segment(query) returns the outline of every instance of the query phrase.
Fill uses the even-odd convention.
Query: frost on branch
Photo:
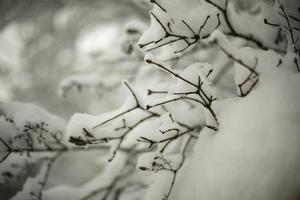
[[[196,135],[201,128],[199,125],[194,126],[190,126],[184,123],[176,121],[169,112],[165,113],[165,110],[153,111],[149,111],[143,107],[142,100],[128,83],[124,81],[124,83],[128,90],[130,95],[127,100],[121,108],[113,112],[103,114],[99,116],[92,116],[85,114],[78,114],[74,116],[68,126],[68,133],[70,133],[70,142],[80,146],[86,146],[90,148],[95,145],[107,144],[111,146],[112,151],[108,161],[114,162],[114,159],[118,159],[118,154],[122,152],[128,153],[130,148],[131,150],[136,152],[151,151],[156,151],[156,149],[161,153],[168,152],[174,154],[180,154],[180,145],[188,138],[192,139],[197,137]],[[172,172],[174,177],[173,185],[177,172],[181,168],[179,167],[173,169],[169,168]],[[171,192],[172,188],[168,188],[169,192],[165,194],[168,196]]]
[[[134,199],[169,200],[173,199],[276,200],[298,198],[300,181],[298,174],[299,164],[299,91],[299,43],[299,6],[291,6],[290,1],[195,0],[187,1],[150,0],[152,7],[149,14],[151,22],[150,27],[146,30],[143,24],[133,22],[124,26],[124,37],[118,39],[117,46],[100,55],[93,55],[95,65],[77,71],[61,82],[60,91],[65,100],[74,100],[89,106],[84,113],[77,113],[72,116],[65,131],[64,124],[60,119],[38,108],[23,104],[17,107],[8,104],[1,110],[0,127],[5,133],[0,142],[3,154],[1,166],[2,181],[3,185],[14,178],[22,176],[28,164],[41,163],[40,173],[25,182],[23,190],[16,194],[15,198],[28,195],[33,198],[46,200],[57,199],[83,200],[96,199]],[[90,168],[78,166],[73,161],[70,169],[79,175],[90,173],[88,178],[79,183],[46,184],[50,175],[52,166],[59,165],[57,157],[66,159],[73,152],[81,152],[77,162],[84,163],[89,159],[97,170],[90,172]],[[123,87],[119,89],[119,85],[124,78]],[[26,107],[27,111],[22,114],[21,110]],[[117,103],[122,105],[115,109]],[[145,57],[142,51],[148,52]]]
[[[157,62],[150,59],[146,59],[146,62],[154,65],[170,74],[179,80],[179,81],[184,83],[185,85],[184,87],[179,84],[179,91],[175,91],[172,93],[175,97],[172,99],[160,102],[153,105],[147,105],[146,109],[150,109],[157,106],[161,106],[171,102],[182,100],[186,100],[190,101],[195,102],[201,105],[208,114],[207,120],[212,119],[213,123],[211,124],[207,124],[207,128],[208,127],[212,129],[217,130],[216,126],[218,123],[217,117],[214,110],[212,109],[213,103],[216,99],[212,94],[208,93],[212,91],[207,92],[207,88],[211,89],[208,83],[207,77],[202,74],[197,76],[191,77],[188,78],[182,75]],[[195,68],[195,65],[189,68]],[[185,91],[182,91],[182,88],[184,88]],[[200,68],[199,65],[196,66]],[[192,82],[192,80],[195,81],[196,82]],[[200,72],[201,74],[201,69]]]
[[[46,185],[48,177],[49,177],[51,168],[53,164],[60,154],[59,152],[58,154],[52,157],[46,159],[42,165],[38,174],[34,177],[33,178],[29,177],[26,181],[24,185],[22,191],[18,192],[15,196],[10,199],[14,200],[29,199],[34,199],[39,200],[43,199],[43,191]]]
[[[234,62],[235,81],[237,86],[237,92],[239,96],[243,97],[250,93],[250,92],[255,86],[258,82],[259,78],[259,74],[256,68],[258,64],[258,60],[256,56],[255,57],[255,52],[248,47],[240,48],[235,48],[233,44],[230,43],[222,33],[215,31],[210,38],[211,42],[217,44],[222,52],[231,60]]]
[[[0,110],[1,110],[0,122],[1,134],[0,140],[1,154],[0,183],[5,184],[22,178],[27,172],[30,165],[35,164],[49,156],[53,156],[51,152],[57,150],[61,151],[67,148],[65,141],[64,135],[65,122],[60,118],[34,105],[21,103],[7,103],[1,102]],[[41,174],[31,179],[29,178],[25,184],[23,190],[13,199],[23,199],[25,195],[37,199],[41,199],[41,193],[45,184],[47,174],[41,171]],[[32,191],[32,184],[41,185],[38,187],[33,187],[38,191]],[[50,163],[47,168],[47,172],[51,168]],[[44,180],[43,184],[41,184],[40,179]],[[41,170],[44,171],[43,167]]]
[[[64,141],[65,139],[63,134],[65,126],[65,122],[60,118],[47,112],[36,106],[28,104],[18,103],[7,103],[1,102],[1,118],[3,127],[7,127],[3,131],[1,135],[1,146],[7,154],[1,159],[2,163],[11,153],[21,153],[24,151],[33,151],[36,149],[50,149],[57,147],[65,147]]]
[[[288,1],[284,1],[276,0],[275,2],[274,9],[275,15],[276,13],[277,20],[274,22],[268,19],[265,19],[264,23],[277,30],[278,30],[278,37],[283,38],[287,41],[287,54],[294,54],[293,59],[294,65],[297,71],[300,72],[300,45],[299,38],[300,32],[299,7],[295,6],[298,2],[292,0]],[[280,61],[279,66],[281,63]]]
[[[154,6],[153,10],[150,12],[151,18],[151,26],[143,35],[139,42],[139,46],[142,48],[146,48],[146,51],[151,51],[165,47],[170,47],[171,51],[177,54],[195,48],[195,46],[207,38],[214,30],[219,29],[224,32],[227,36],[244,40],[257,46],[264,49],[268,47],[274,47],[274,41],[270,40],[270,35],[276,35],[276,31],[269,27],[266,28],[263,23],[263,18],[266,13],[270,12],[270,6],[263,2],[257,2],[252,10],[257,10],[255,14],[251,14],[241,10],[236,9],[233,2],[228,0],[220,2],[209,0],[204,0],[198,1],[194,0],[189,2],[188,4],[182,1],[174,1],[170,2],[157,0],[152,2]],[[259,27],[263,27],[261,32],[257,33],[251,32]],[[248,28],[250,26],[256,27],[254,29]],[[177,11],[179,7],[181,11]]]

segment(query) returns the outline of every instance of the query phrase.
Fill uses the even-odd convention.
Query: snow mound
[[[276,72],[262,78],[263,81],[258,88],[251,93],[247,98],[238,98],[224,101],[220,113],[220,131],[215,135],[203,132],[199,137],[194,152],[189,161],[184,167],[177,182],[182,184],[176,184],[172,199],[198,199],[221,200],[237,199],[248,200],[252,199],[261,200],[276,200],[295,199],[299,197],[300,185],[300,176],[299,171],[300,163],[299,159],[300,147],[300,94],[298,90],[300,83],[300,78],[298,74],[293,74],[289,71],[284,71],[278,68]]]

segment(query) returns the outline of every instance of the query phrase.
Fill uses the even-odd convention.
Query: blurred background
[[[117,98],[119,88],[123,79],[132,79],[137,71],[137,66],[143,61],[141,52],[136,47],[137,40],[148,22],[149,3],[139,0],[14,0],[0,0],[0,101],[9,102],[17,101],[33,103],[68,120],[70,116],[76,112],[98,113],[105,110],[110,110],[122,103],[123,99]],[[71,155],[61,158],[60,164],[53,169],[52,185],[64,180],[79,185],[91,178],[85,173],[78,173],[76,177],[72,176],[76,170],[82,172],[82,167],[91,174],[99,172],[99,166],[94,163],[93,154],[85,155],[92,162],[80,163]],[[0,199],[9,199],[14,193],[22,188],[22,184],[28,175],[32,177],[37,171],[33,165],[24,174],[24,178],[10,184],[0,186]],[[73,163],[71,169],[64,165],[69,162]]]
[[[128,80],[133,83],[137,77],[139,82],[143,82],[147,78],[152,80],[163,75],[155,69],[142,68],[144,53],[137,47],[137,43],[144,30],[149,26],[149,16],[148,12],[151,6],[148,0],[4,0],[0,0],[0,101],[9,102],[17,101],[32,103],[60,116],[67,121],[76,112],[96,114],[117,108],[121,105],[127,95],[127,91],[122,86],[122,80]],[[95,154],[79,154],[63,156],[53,170],[50,181],[49,187],[65,181],[74,185],[81,185],[101,169],[94,159]],[[21,180],[4,186],[0,185],[0,199],[8,199],[17,191],[21,189],[26,177],[34,175],[38,170],[32,165]],[[234,0],[242,10],[252,6],[255,1],[251,2],[247,0]],[[77,157],[86,157],[83,162]],[[144,84],[143,89],[147,88]]]
[[[95,98],[91,92],[72,96],[72,90],[81,90],[84,86],[98,85],[98,95],[99,99],[105,94],[99,94],[103,90],[111,91],[114,87],[109,87],[102,83],[91,83],[97,77],[93,77],[88,73],[96,74],[98,79],[108,73],[113,73],[114,68],[124,69],[123,61],[128,60],[129,64],[133,65],[131,61],[141,59],[132,53],[137,41],[141,30],[148,21],[147,7],[150,5],[145,1],[135,0],[52,0],[0,0],[0,101],[13,101],[30,102],[40,106],[67,119],[75,112],[88,112],[91,108],[89,99]],[[101,106],[97,105],[98,109],[95,113],[104,109],[109,110],[113,105],[118,104],[117,100]],[[130,65],[130,74],[135,72]],[[123,71],[123,75],[127,76],[129,72]],[[75,76],[81,74],[88,75],[84,77]],[[115,89],[119,83],[115,83]]]

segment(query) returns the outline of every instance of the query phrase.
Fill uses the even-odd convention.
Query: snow
[[[107,165],[105,167],[104,171],[103,171],[99,174],[97,174],[88,182],[79,186],[59,185],[53,187],[44,192],[44,199],[47,200],[57,199],[72,200],[79,200],[83,198],[83,197],[97,189],[108,186],[113,180],[116,177],[120,174],[124,167],[126,163],[126,160],[127,156],[123,154],[119,154],[112,162],[106,162]]]
[[[64,134],[65,127],[66,125],[64,120],[53,114],[51,114],[39,107],[34,105],[16,102],[12,103],[7,103],[1,102],[0,105],[1,115],[0,119],[1,135],[2,140],[0,145],[1,155],[0,153],[1,159],[5,158],[1,164],[1,172],[13,175],[6,180],[5,176],[0,176],[0,182],[7,181],[21,177],[20,174],[26,172],[28,164],[35,163],[41,159],[52,153],[46,151],[40,153],[32,152],[27,152],[23,149],[39,148],[47,150],[48,148],[57,147],[61,147],[62,143],[66,144],[67,140]],[[58,138],[61,143],[56,142]],[[17,152],[10,152],[15,151]]]
[[[86,130],[91,133],[94,137],[99,138],[103,138],[118,137],[122,135],[124,131],[119,127],[123,127],[123,118],[126,124],[125,131],[128,127],[128,123],[130,125],[136,122],[139,117],[143,115],[144,112],[139,108],[137,108],[137,103],[144,102],[140,98],[138,92],[133,93],[136,95],[135,98],[130,91],[128,91],[129,97],[124,101],[122,106],[114,111],[106,112],[102,113],[98,115],[93,115],[81,113],[75,113],[71,118],[68,124],[66,133],[68,137],[73,136],[73,137],[90,138],[86,134]],[[143,104],[138,105],[143,107]],[[128,84],[126,81],[124,84]],[[136,102],[136,97],[138,102]],[[115,116],[120,116],[116,118]],[[115,130],[117,131],[110,131]]]
[[[152,41],[158,41],[163,38],[162,42],[156,44],[159,45],[177,38],[171,37],[164,38],[165,32],[164,30],[154,16],[158,18],[167,30],[168,28],[167,24],[169,23],[171,28],[172,32],[178,35],[187,36],[193,36],[193,34],[182,21],[183,19],[196,33],[199,31],[199,27],[203,24],[207,16],[211,14],[211,18],[205,27],[201,32],[201,36],[205,36],[213,30],[217,24],[217,9],[202,3],[202,2],[196,0],[192,0],[187,4],[185,1],[175,0],[170,2],[166,1],[157,1],[163,8],[167,8],[167,12],[162,11],[158,6],[154,6],[154,8],[150,11],[155,15],[151,15],[151,24],[149,28],[145,31],[139,41],[139,44],[145,44]],[[187,44],[183,40],[179,40],[179,41],[155,50],[158,53],[154,53],[161,59],[166,59],[174,56],[174,52],[181,49],[185,48]],[[157,45],[153,44],[146,47],[145,46],[145,50],[150,49]],[[189,39],[192,41],[194,39]],[[201,16],[198,14],[201,13]]]
[[[42,188],[41,182],[42,184],[44,181],[45,174],[47,173],[47,163],[44,163],[41,168],[39,174],[34,177],[30,177],[28,178],[23,186],[23,189],[11,198],[10,200],[21,200],[26,199],[37,198],[39,197],[39,193]]]
[[[0,184],[9,182],[22,176],[26,172],[28,164],[39,165],[41,160],[54,153],[25,153],[9,152],[10,148],[16,151],[37,147],[47,151],[58,151],[41,144],[31,145],[20,137],[37,134],[53,139],[50,133],[60,133],[62,142],[68,147],[52,169],[49,181],[43,190],[43,200],[60,199],[79,200],[93,191],[112,186],[112,192],[117,193],[118,189],[134,186],[142,186],[142,190],[130,191],[120,199],[132,199],[137,194],[142,194],[136,199],[155,200],[165,199],[168,192],[172,188],[170,199],[237,200],[293,200],[299,198],[300,184],[299,166],[300,138],[300,95],[299,90],[300,78],[293,60],[299,56],[292,49],[300,43],[292,44],[288,31],[284,33],[288,40],[275,44],[278,29],[264,23],[264,17],[274,23],[279,21],[281,28],[285,28],[286,22],[281,16],[276,14],[279,8],[276,1],[274,9],[268,1],[253,1],[239,0],[229,1],[226,13],[232,23],[232,31],[218,9],[204,0],[183,1],[179,0],[157,0],[152,2],[153,8],[150,12],[150,26],[148,27],[138,18],[130,19],[129,23],[105,23],[84,28],[78,35],[73,49],[68,47],[58,55],[60,64],[72,65],[72,72],[59,83],[59,93],[62,99],[78,106],[78,111],[67,121],[35,105],[18,102],[0,102],[0,134],[3,141],[0,145],[1,158],[8,155],[0,167]],[[41,187],[40,182],[46,171],[46,165],[41,165],[40,172],[33,177],[28,177],[22,189],[12,200],[32,198],[31,191],[37,193]],[[56,31],[63,31],[65,25],[71,23],[76,9],[61,9],[52,22]],[[243,98],[237,84],[244,82],[254,68],[259,75],[245,84],[244,91],[251,89],[251,84],[258,81],[249,94]],[[0,39],[4,46],[17,45],[6,52],[18,58],[18,53],[24,46],[19,41],[4,43],[1,34]],[[17,83],[20,89],[27,89],[31,87],[29,72],[25,72]],[[1,80],[0,98],[12,100],[6,80]],[[297,0],[283,1],[288,14],[299,14],[294,5]],[[242,37],[256,38],[267,47],[280,50],[264,50]],[[0,46],[0,61],[17,66],[21,61],[17,59],[13,61],[3,54]],[[38,45],[51,45],[53,41],[49,34],[45,34]],[[183,38],[176,42],[152,51],[155,46],[170,41],[178,36]],[[0,73],[22,73],[21,69],[10,72],[9,68],[0,66]],[[201,95],[191,94],[197,92],[201,80],[201,94],[206,93],[208,104]],[[175,53],[193,41],[197,42],[184,52]],[[139,39],[140,45],[149,42],[154,41],[140,50],[136,44]],[[223,8],[225,1],[213,0],[217,5]],[[207,18],[207,23],[200,34],[199,29]],[[221,26],[216,29],[219,14]],[[208,35],[206,39],[192,38]],[[91,199],[104,197],[101,193]],[[193,138],[187,147],[185,145],[191,137]],[[175,138],[180,132],[186,135]],[[298,20],[294,20],[292,25],[296,26]],[[209,97],[217,99],[210,103]],[[177,56],[181,59],[168,60]],[[62,59],[66,53],[69,58]],[[113,193],[108,199],[116,197]],[[11,39],[6,32],[5,38]],[[168,102],[163,106],[159,105],[163,102]],[[83,149],[75,145],[84,145]],[[237,31],[238,37],[233,36]],[[227,34],[231,30],[233,35]],[[16,32],[13,27],[12,34]]]
[[[272,16],[272,8],[267,2],[261,1],[263,2],[257,2],[253,8],[252,7],[253,13],[251,13],[251,9],[249,12],[238,12],[234,7],[233,3],[229,2],[228,8],[229,12],[230,20],[234,22],[233,25],[234,29],[238,31],[237,32],[241,33],[245,35],[255,35],[255,38],[259,41],[263,41],[264,44],[270,47],[276,47],[275,42],[277,33],[277,29],[275,29],[272,27],[265,24],[264,23],[264,18],[274,19],[274,13]],[[254,15],[255,12],[260,13],[259,15]]]
[[[53,139],[49,132],[56,133],[62,134],[65,128],[65,121],[59,117],[46,111],[38,106],[26,103],[15,102],[11,103],[0,102],[0,116],[1,138],[11,148],[15,149],[22,148],[28,148],[28,144],[25,139],[20,136],[26,132],[30,134],[32,138],[35,138],[35,130],[29,130],[30,132],[26,131],[25,125],[28,125],[28,123],[34,126],[42,122],[48,124],[43,127],[48,131],[47,133],[43,132],[45,138],[49,137]],[[3,183],[8,182],[15,179],[18,179],[26,172],[27,168],[26,166],[31,163],[35,163],[42,158],[50,154],[47,153],[37,154],[36,153],[30,154],[24,153],[26,152],[16,153],[11,152],[5,160],[1,164],[0,172],[1,170],[0,182]],[[2,142],[1,145],[1,159],[6,155],[8,150]],[[65,140],[64,135],[60,135],[62,142]],[[33,145],[37,147],[39,144],[35,140]],[[12,176],[5,176],[5,174],[9,174]]]
[[[300,83],[300,79],[298,74],[294,74],[290,71],[283,68],[273,68],[273,73],[264,74],[261,78],[262,82],[258,88],[254,90],[247,98],[237,98],[230,100],[225,100],[222,105],[223,109],[219,112],[220,128],[218,134],[211,134],[203,131],[198,140],[195,147],[194,152],[188,162],[183,168],[174,190],[173,199],[180,199],[184,198],[191,199],[244,199],[242,200],[252,199],[263,200],[270,199],[274,200],[285,199],[295,199],[298,194],[300,182],[300,177],[298,171],[300,164],[299,160],[300,144],[299,126],[300,112],[298,104],[300,97],[297,87]],[[177,184],[187,182],[191,184]]]
[[[33,123],[42,121],[46,122],[49,126],[50,129],[55,130],[64,130],[65,125],[65,121],[61,118],[55,115],[50,113],[43,109],[35,105],[26,103],[16,102],[10,103],[0,102],[0,108],[4,115],[8,116],[9,117],[14,121],[14,125],[20,130],[22,130],[26,122],[29,122]]]
[[[28,173],[28,166],[31,164],[36,163],[44,158],[48,156],[51,156],[51,153],[35,154],[30,154],[30,157],[28,157],[28,154],[24,153],[16,154],[18,153],[11,153],[4,162],[1,163],[0,174],[1,174],[0,179],[0,185],[5,184],[19,180],[23,177]]]

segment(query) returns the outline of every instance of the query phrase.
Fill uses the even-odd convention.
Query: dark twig
[[[63,152],[59,152],[53,157],[48,159],[50,160],[46,161],[48,162],[46,167],[46,171],[42,181],[41,183],[40,181],[41,187],[38,194],[37,193],[38,200],[42,200],[43,194],[43,192],[45,188],[48,178],[50,174],[50,172],[54,163],[59,157],[62,153]]]
[[[119,118],[119,117],[131,112],[131,111],[135,110],[139,108],[142,109],[142,107],[141,107],[137,97],[135,93],[133,91],[129,84],[125,81],[124,82],[125,86],[127,87],[130,92],[130,93],[133,97],[135,101],[136,105],[131,108],[128,109],[112,117],[97,125],[93,127],[93,129],[97,128],[109,122],[114,120],[115,119]]]
[[[228,4],[228,0],[225,0],[225,8],[223,8],[217,4],[210,0],[204,0],[208,3],[216,8],[222,13],[225,20],[226,24],[228,27],[230,31],[227,35],[238,37],[251,42],[255,44],[259,47],[263,49],[267,49],[263,44],[262,42],[258,41],[258,40],[253,38],[253,36],[248,36],[238,32],[234,27],[232,23],[229,18],[228,13],[228,7],[227,9]]]
[[[149,59],[147,59],[146,62],[150,64],[152,64],[158,67],[171,74],[177,78],[190,85],[194,87],[197,90],[191,93],[196,94],[201,98],[202,101],[186,96],[182,96],[174,99],[175,100],[166,101],[165,103],[159,104],[157,105],[163,105],[163,104],[179,100],[180,99],[186,99],[198,102],[199,103],[210,112],[214,119],[215,119],[216,123],[218,123],[217,117],[212,108],[212,103],[217,99],[210,96],[210,98],[202,88],[202,84],[203,84],[199,76],[198,83],[196,84],[192,82],[180,75],[176,73],[159,63],[153,61]],[[146,109],[150,109],[152,106],[147,105]]]
[[[179,171],[182,167],[185,162],[186,158],[186,153],[189,145],[193,138],[192,136],[189,136],[185,144],[184,144],[182,152],[181,151],[182,158],[180,162],[178,167],[176,169],[172,169],[171,171],[173,174],[172,181],[169,189],[167,193],[165,194],[164,199],[164,200],[168,200],[170,196],[174,186],[177,176],[177,175]]]

